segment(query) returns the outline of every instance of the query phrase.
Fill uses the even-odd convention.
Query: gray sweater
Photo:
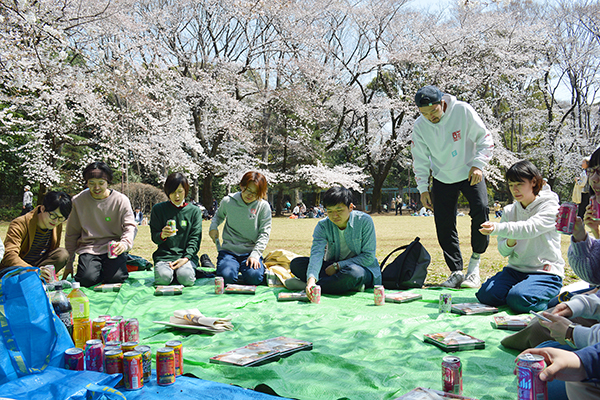
[[[221,223],[225,222],[222,234],[221,250],[228,251],[238,255],[250,253],[251,257],[259,260],[268,243],[271,229],[271,210],[267,201],[263,200],[257,200],[247,205],[242,199],[241,192],[237,192],[223,198],[218,209],[216,214],[213,218],[210,226],[210,230],[216,230]]]

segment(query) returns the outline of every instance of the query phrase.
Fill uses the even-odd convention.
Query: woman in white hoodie
[[[508,265],[501,271],[486,281],[476,295],[479,301],[485,304],[496,306],[508,305],[513,311],[521,313],[531,310],[538,311],[545,310],[549,300],[558,294],[562,285],[565,263],[561,255],[560,236],[555,227],[556,217],[559,207],[557,194],[549,190],[542,190],[543,179],[538,169],[528,159],[513,164],[505,174],[511,192],[516,201],[512,204],[506,206],[500,222],[486,222],[481,225],[480,232],[485,235],[498,235],[498,251],[508,258]]]

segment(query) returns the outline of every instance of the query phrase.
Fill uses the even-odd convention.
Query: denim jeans
[[[555,379],[552,381],[547,383],[548,387],[548,400],[568,400],[566,391],[565,382],[557,379]],[[568,351],[576,351],[568,345],[563,345],[556,341],[550,340],[544,342],[537,346],[537,348],[542,348],[549,347],[556,348]]]
[[[540,311],[547,309],[548,302],[559,293],[562,283],[562,278],[556,275],[543,273],[523,273],[507,266],[503,270],[487,280],[476,294],[476,296],[481,303],[496,306],[508,305],[514,312],[521,313],[529,312],[529,310]]]
[[[163,261],[158,261],[154,267],[155,277],[155,285],[169,285],[173,283],[175,276],[178,283],[185,286],[193,286],[196,281],[195,272],[196,265],[191,261],[189,261],[182,266],[175,270],[174,270],[169,266],[169,262]]]
[[[264,281],[265,268],[262,257],[259,259],[260,267],[257,269],[249,268],[246,262],[250,254],[251,253],[238,255],[227,251],[222,250],[218,252],[217,265],[217,269],[216,274],[223,277],[225,284],[234,284],[238,283],[238,276],[241,272],[243,282],[244,284],[253,285],[260,285]]]
[[[357,291],[364,284],[366,288],[373,287],[373,276],[367,269],[355,264],[351,264],[341,267],[341,269],[333,275],[329,276],[325,273],[325,269],[330,265],[334,263],[333,261],[324,261],[320,271],[317,283],[321,288],[321,292],[325,294],[342,294],[351,291]],[[307,281],[307,270],[309,262],[309,257],[297,257],[292,260],[290,264],[290,270],[297,278],[305,282]]]

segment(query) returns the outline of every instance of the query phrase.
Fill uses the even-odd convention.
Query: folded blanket
[[[186,309],[184,310],[178,310],[174,311],[174,316],[170,316],[170,322],[174,324],[185,325],[190,325],[206,327],[207,329],[215,331],[233,330],[233,326],[230,319],[222,318],[211,318],[203,316],[201,312],[197,309]]]

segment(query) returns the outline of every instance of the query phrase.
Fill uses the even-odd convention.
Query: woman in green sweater
[[[153,254],[153,260],[155,264],[155,285],[168,285],[174,282],[175,277],[180,284],[191,287],[195,282],[195,269],[198,264],[198,258],[197,254],[200,246],[202,229],[202,213],[198,207],[185,201],[189,191],[189,184],[187,178],[181,173],[177,172],[169,175],[164,183],[164,191],[170,200],[157,204],[152,208],[150,224],[152,240],[159,246]],[[175,229],[166,223],[170,220],[175,220]]]

